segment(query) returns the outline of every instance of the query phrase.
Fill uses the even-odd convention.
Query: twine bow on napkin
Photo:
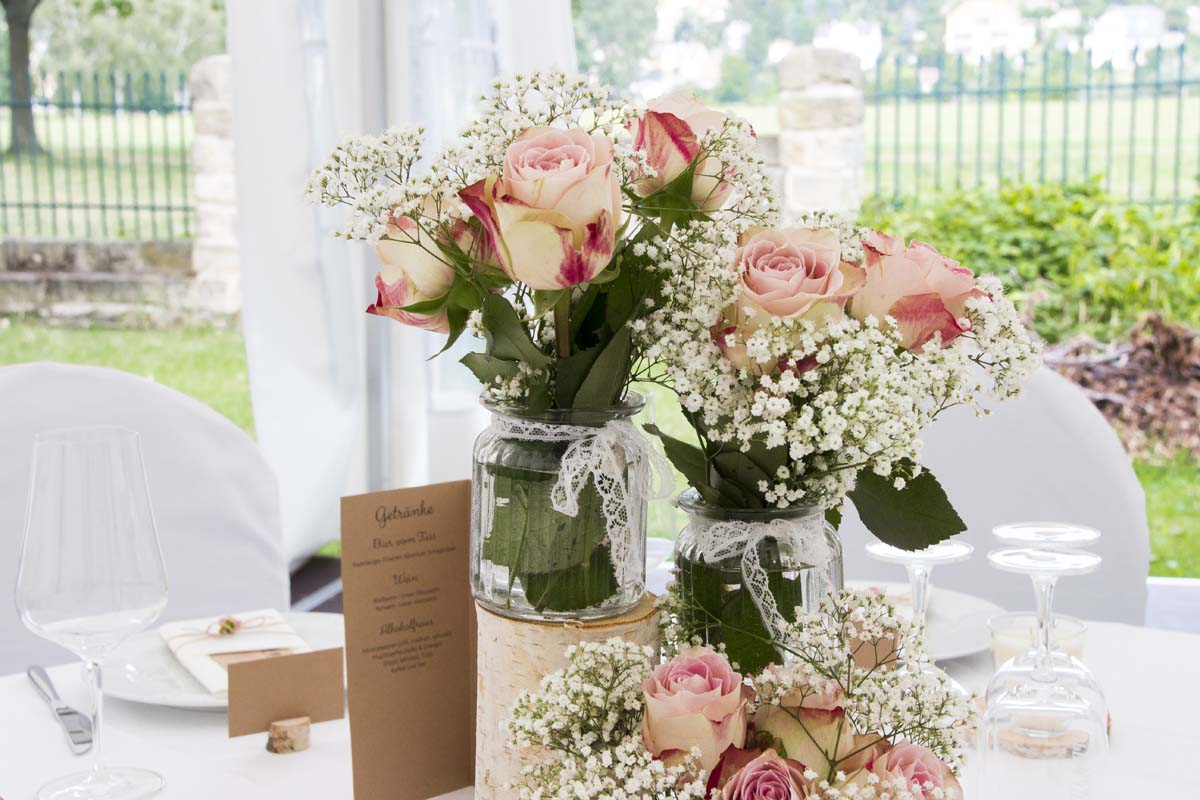
[[[757,546],[763,541],[770,539],[790,546],[797,561],[822,570],[830,561],[831,554],[824,536],[823,518],[819,516],[764,521],[725,520],[719,521],[693,518],[689,523],[698,556],[706,562],[710,563],[740,556],[744,585],[749,591],[766,629],[774,641],[783,641],[786,637],[786,623],[770,590],[768,574],[761,561]]]
[[[673,475],[670,464],[637,430],[631,421],[625,419],[611,420],[601,427],[565,425],[508,417],[493,417],[492,428],[499,436],[526,441],[571,442],[562,458],[558,478],[551,491],[551,504],[555,511],[573,517],[579,513],[579,496],[591,478],[602,501],[601,509],[606,523],[606,540],[610,547],[617,583],[627,584],[644,569],[644,557],[632,504],[645,500],[668,497],[673,487]]]

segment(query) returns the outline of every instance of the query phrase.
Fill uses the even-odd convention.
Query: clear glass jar
[[[772,523],[777,520],[795,523],[793,538],[762,538],[756,545],[760,562],[768,576],[768,585],[780,613],[790,622],[796,619],[795,609],[816,610],[824,597],[843,588],[843,561],[841,544],[835,529],[824,520],[824,508],[807,506],[784,509],[728,509],[705,503],[694,489],[682,493],[676,503],[688,514],[689,524],[679,535],[675,550],[675,576],[684,604],[682,623],[686,632],[700,635],[709,645],[725,644],[728,656],[746,673],[756,673],[772,662],[783,663],[786,654],[777,649],[744,577],[741,553],[710,562],[700,552],[697,531],[719,522]],[[805,554],[824,549],[829,553],[825,565],[815,566]],[[812,536],[823,536],[823,543],[804,540]]]
[[[636,533],[633,557],[639,566],[621,583],[614,568],[600,495],[590,474],[580,491],[578,513],[572,517],[554,510],[550,493],[558,480],[564,455],[576,438],[551,441],[530,440],[510,428],[523,422],[596,430],[614,420],[628,420],[642,409],[645,400],[631,392],[620,407],[594,410],[551,410],[536,412],[483,400],[493,417],[493,424],[480,435],[475,444],[472,491],[471,583],[477,602],[504,616],[533,620],[590,620],[618,616],[639,604],[645,592],[645,545],[647,500],[632,493],[628,455],[619,449],[617,460],[626,466],[621,477],[630,502],[629,523]]]

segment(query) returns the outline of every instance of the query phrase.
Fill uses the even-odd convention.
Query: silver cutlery
[[[92,725],[91,719],[85,714],[66,705],[59,696],[45,669],[39,666],[32,666],[27,671],[27,675],[54,712],[60,724],[66,733],[72,750],[77,755],[85,753],[91,749],[93,740]]]

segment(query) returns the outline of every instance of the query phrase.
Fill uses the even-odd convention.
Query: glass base
[[[68,775],[45,784],[38,791],[37,800],[132,800],[149,797],[158,793],[164,786],[164,779],[155,772],[143,769],[120,767],[108,767]]]

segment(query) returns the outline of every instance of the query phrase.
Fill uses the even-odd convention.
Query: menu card
[[[476,642],[474,608],[469,585],[470,522],[470,482],[462,481],[343,498],[341,508],[342,572],[354,792],[357,800],[425,800],[469,785],[473,782]]]

